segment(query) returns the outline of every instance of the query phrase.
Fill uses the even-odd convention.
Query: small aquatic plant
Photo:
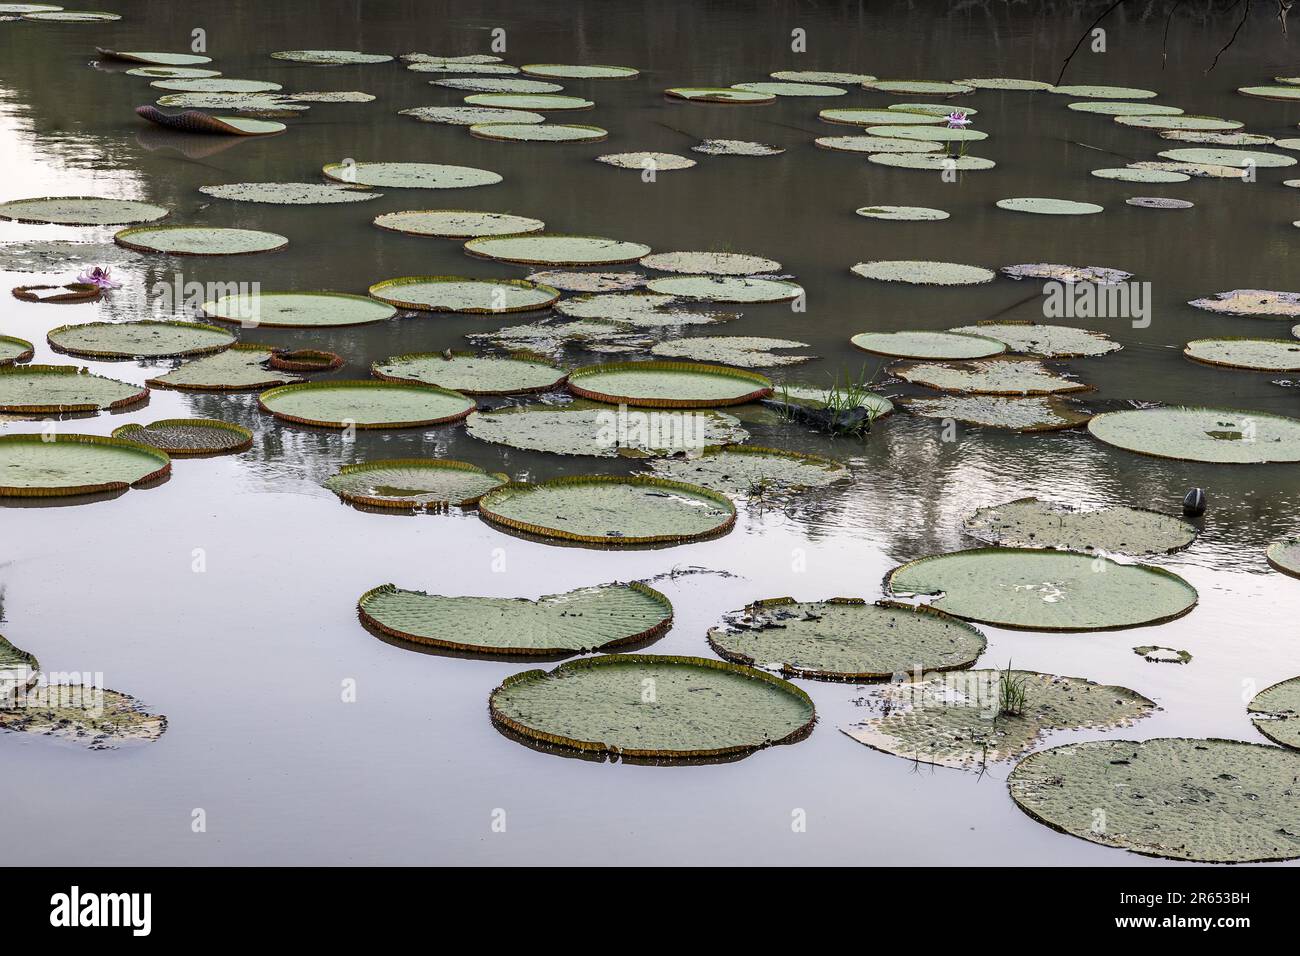
[[[121,287],[121,283],[115,280],[111,276],[109,267],[102,267],[96,266],[81,273],[77,278],[78,283],[95,286],[99,291],[110,291]]]
[[[1010,660],[1007,669],[999,674],[998,710],[996,716],[1022,716],[1025,710],[1027,691],[1027,675],[1017,674],[1011,670]]]
[[[957,110],[947,115],[947,125],[949,129],[961,128],[970,125],[971,121],[965,111]]]

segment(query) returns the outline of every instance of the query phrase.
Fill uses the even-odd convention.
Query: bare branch
[[[1221,55],[1229,49],[1235,41],[1242,28],[1246,22],[1250,12],[1253,0],[1245,0],[1245,4],[1242,16],[1232,34],[1225,45],[1217,52],[1210,66],[1205,72],[1207,74],[1213,70],[1217,64]],[[1239,4],[1241,0],[1236,0]]]
[[[1054,85],[1059,85],[1070,62],[1091,32],[1112,12],[1126,0],[1115,0],[1081,35],[1071,52],[1064,61]]]

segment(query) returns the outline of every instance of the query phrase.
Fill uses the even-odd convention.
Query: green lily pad
[[[1000,272],[1009,278],[1017,280],[1034,279],[1072,284],[1077,283],[1093,283],[1099,285],[1110,285],[1123,283],[1132,278],[1133,274],[1125,271],[1106,267],[1088,266],[1077,266],[1048,263],[1027,263],[1001,267]]]
[[[393,56],[384,54],[369,54],[356,51],[334,50],[294,50],[292,51],[279,51],[269,54],[275,59],[317,65],[353,65],[383,63],[393,61]]]
[[[502,108],[534,112],[567,111],[590,109],[595,105],[593,101],[579,97],[555,94],[478,93],[465,97],[465,103],[470,106]]]
[[[489,473],[470,463],[445,459],[416,458],[379,460],[348,465],[324,481],[324,486],[346,501],[371,507],[399,510],[440,510],[452,505],[464,508],[472,507],[486,493],[509,482],[509,476],[503,473]]]
[[[1112,100],[1124,100],[1147,99],[1156,97],[1158,93],[1145,89],[1097,85],[1062,85],[1052,87],[1050,92],[1063,95],[1095,99]]]
[[[971,155],[952,156],[940,153],[914,152],[883,152],[868,155],[868,162],[888,167],[927,171],[980,171],[994,168],[997,163],[988,159]]]
[[[482,93],[542,94],[559,93],[565,88],[560,84],[514,77],[480,76],[468,76],[429,81],[431,85],[448,89]]]
[[[42,12],[53,12],[62,11],[62,7],[57,5],[21,3],[0,3],[0,14],[22,14]]]
[[[933,398],[925,397],[898,398],[896,402],[911,413],[925,417],[958,421],[978,427],[991,427],[1027,433],[1068,429],[1086,424],[1091,415],[1054,396],[1011,397],[976,395],[944,395]]]
[[[287,128],[283,122],[229,115],[219,116],[189,110],[178,114],[167,114],[151,107],[137,107],[137,115],[164,128],[189,133],[198,133],[211,135],[266,136],[284,132]]]
[[[964,532],[983,542],[1001,547],[1024,548],[1048,548],[1061,550],[1139,555],[1172,553],[1190,546],[1198,534],[1196,527],[1175,517],[1146,509],[1117,506],[1086,508],[1030,497],[979,509],[962,523]]]
[[[372,102],[376,99],[375,95],[359,91],[309,91],[295,93],[283,94],[282,99],[288,103],[365,103]]]
[[[1106,740],[1069,744],[1030,755],[1014,768],[1008,780],[1011,796],[1028,815],[1052,828],[1101,845],[1126,849],[1143,855],[1210,863],[1240,863],[1290,859],[1300,856],[1293,809],[1295,779],[1300,770],[1300,758],[1284,749],[1234,741],[1161,738],[1139,742]]]
[[[112,12],[59,10],[57,11],[40,11],[23,14],[21,19],[42,22],[107,22],[121,20],[121,15]]]
[[[688,325],[713,323],[738,318],[739,314],[703,310],[680,308],[682,300],[675,296],[640,290],[630,292],[573,296],[556,303],[555,312],[572,318],[593,319],[622,323],[639,328],[675,328]]]
[[[467,432],[477,439],[518,449],[568,455],[640,458],[676,454],[696,454],[705,448],[746,440],[748,434],[736,417],[712,410],[684,411],[630,410],[621,412],[593,402],[577,400],[567,405],[522,405],[474,412],[466,421]]]
[[[1117,168],[1104,168],[1092,170],[1091,175],[1099,178],[1118,181],[1157,184],[1168,184],[1186,182],[1191,178],[1188,174],[1170,171],[1151,169],[1133,169],[1125,167]]]
[[[1270,544],[1266,553],[1266,558],[1270,566],[1279,571],[1300,578],[1300,538],[1294,537],[1285,537]]]
[[[224,350],[235,343],[236,337],[226,329],[210,325],[188,322],[143,320],[128,322],[95,322],[57,327],[49,332],[48,341],[54,350],[82,357],[107,359],[156,358],[209,354]]]
[[[20,692],[36,684],[40,675],[40,664],[35,656],[15,646],[0,635],[0,706],[7,705]]]
[[[525,64],[520,68],[526,75],[574,79],[624,79],[636,77],[640,71],[629,66],[603,65],[549,64],[533,63],[535,64]]]
[[[892,221],[938,221],[948,219],[950,214],[943,210],[925,207],[887,205],[864,207],[855,210],[856,214],[868,218]]]
[[[651,247],[640,243],[598,237],[552,233],[539,233],[526,235],[477,238],[465,243],[465,251],[471,255],[499,261],[533,265],[573,265],[580,266],[635,262],[651,252]]]
[[[96,225],[121,225],[156,221],[168,215],[168,210],[163,207],[133,200],[89,197],[24,198],[0,203],[0,220],[10,220],[23,223],[91,226]]]
[[[751,82],[732,84],[733,89],[763,94],[770,94],[780,97],[819,97],[844,95],[847,91],[839,87],[802,82],[776,81],[778,82]]]
[[[1019,670],[976,670],[963,673],[937,675],[921,681],[883,687],[873,701],[884,714],[841,729],[850,737],[874,749],[922,763],[983,771],[989,764],[1016,759],[1053,731],[1126,727],[1157,709],[1152,701],[1124,687],[1100,685],[1087,680]],[[1005,686],[1024,692],[1025,699],[1019,713],[1009,713],[1000,706]]]
[[[1256,728],[1265,736],[1274,742],[1293,749],[1300,749],[1300,676],[1274,684],[1257,694],[1249,703],[1247,709]]]
[[[735,507],[725,495],[693,485],[644,476],[589,475],[561,478],[534,484],[509,484],[487,494],[480,502],[480,515],[490,522],[546,538],[607,545],[663,543],[675,544],[728,532],[735,523]]]
[[[564,124],[528,124],[495,123],[474,125],[469,128],[470,134],[478,138],[503,141],[532,142],[597,142],[607,138],[608,131],[598,126]]]
[[[492,720],[516,734],[549,745],[595,753],[654,760],[680,760],[738,755],[776,744],[792,743],[806,736],[815,722],[814,704],[802,690],[772,675],[743,666],[693,657],[617,654],[570,661],[548,673],[536,669],[511,676],[491,694],[489,705]]]
[[[984,336],[1004,343],[1009,351],[1045,358],[1063,358],[1097,356],[1120,350],[1122,346],[1104,333],[1064,326],[1040,324],[1021,321],[996,322],[992,321],[951,329],[955,333]]]
[[[192,418],[188,419],[167,419],[154,422],[148,425],[128,424],[115,429],[111,435],[116,438],[159,449],[174,457],[233,453],[245,450],[252,446],[253,432],[239,425],[213,419]]]
[[[978,109],[965,106],[958,107],[950,103],[927,103],[905,102],[888,105],[887,110],[892,113],[925,114],[941,118],[946,122],[953,113],[959,113],[968,118],[979,113]]]
[[[1103,212],[1105,207],[1091,203],[1051,198],[1022,197],[998,200],[995,205],[1001,209],[1018,212],[1051,215],[1088,215]]]
[[[1177,162],[1189,162],[1210,165],[1220,165],[1238,168],[1274,168],[1295,165],[1297,161],[1294,157],[1254,150],[1234,149],[1178,148],[1162,151],[1158,155],[1165,159]]]
[[[667,252],[648,255],[639,260],[642,266],[654,270],[674,273],[737,276],[779,272],[782,267],[779,262],[763,257],[738,253],[716,252]]]
[[[1181,115],[1150,115],[1116,116],[1113,121],[1120,125],[1145,129],[1164,130],[1187,130],[1213,132],[1228,132],[1240,130],[1245,124],[1240,121],[1227,120],[1217,116]]]
[[[230,93],[249,94],[278,92],[283,89],[281,85],[273,82],[238,79],[223,76],[218,78],[182,78],[162,79],[151,82],[150,86],[156,89],[172,92],[217,93]]]
[[[818,602],[797,602],[788,597],[758,601],[725,617],[722,624],[708,631],[709,645],[725,660],[779,670],[787,676],[840,681],[877,681],[917,669],[945,671],[970,667],[986,648],[986,638],[971,625],[932,609],[885,601],[870,604],[858,599],[839,598]]]
[[[943,391],[989,395],[1046,395],[1088,390],[1090,386],[1056,373],[1037,359],[1016,357],[996,357],[985,359],[943,362],[903,362],[890,367],[891,373],[909,382]]]
[[[1126,204],[1143,208],[1174,210],[1192,208],[1195,204],[1185,200],[1162,197],[1132,197],[1126,200]]]
[[[400,110],[398,114],[407,115],[424,122],[469,126],[494,123],[525,124],[539,124],[545,122],[545,117],[539,113],[516,109],[458,106],[454,107],[423,107]]]
[[[1014,78],[970,78],[957,81],[964,85],[979,89],[1011,91],[1051,91],[1054,87],[1049,83],[1033,80]]]
[[[185,93],[172,93],[159,97],[157,103],[158,107],[206,110],[236,110],[271,115],[282,115],[309,111],[310,106],[292,101],[287,95],[275,93],[223,93],[189,92]]]
[[[240,391],[255,390],[302,381],[301,376],[267,368],[266,364],[272,356],[271,347],[249,343],[238,343],[224,351],[190,361],[167,373],[147,380],[149,386],[191,391]]]
[[[400,589],[388,583],[363,594],[357,606],[362,620],[368,625],[396,638],[466,652],[509,655],[534,654],[568,654],[608,651],[626,644],[645,642],[665,632],[672,625],[673,607],[663,594],[639,582],[582,588],[533,600],[514,598],[450,597]]]
[[[367,201],[380,198],[383,194],[335,184],[309,183],[254,183],[250,182],[213,185],[200,187],[199,192],[212,197],[236,201],[284,205],[345,203]]]
[[[931,128],[937,128],[946,122],[946,117],[927,113],[910,113],[884,109],[827,109],[819,112],[818,117],[825,122],[837,124],[859,126],[863,127],[886,124],[893,125],[924,125]]]
[[[373,297],[401,308],[439,312],[478,313],[503,313],[538,310],[548,307],[560,297],[559,290],[521,280],[509,279],[477,279],[455,276],[409,276],[384,280],[371,286],[367,292]]]
[[[868,74],[829,71],[801,70],[776,71],[770,74],[773,79],[784,81],[800,83],[807,83],[846,84],[854,86],[873,81],[877,78]]]
[[[1251,370],[1276,372],[1283,371],[1300,371],[1300,340],[1256,339],[1240,337],[1218,338],[1192,340],[1184,348],[1184,355],[1195,361],[1212,365]]]
[[[939,595],[929,605],[961,618],[1007,628],[1055,632],[1109,630],[1161,623],[1186,615],[1197,603],[1197,592],[1185,580],[1169,571],[1141,564],[1120,564],[1102,556],[1043,549],[985,548],[928,556],[893,569],[886,578],[887,588],[896,595]]]
[[[539,358],[523,357],[480,356],[469,353],[445,353],[438,352],[397,355],[371,365],[372,374],[381,379],[434,385],[471,395],[503,395],[546,391],[559,387],[568,376],[565,371]]]
[[[804,294],[802,287],[791,281],[746,276],[693,275],[656,278],[647,282],[646,288],[653,292],[695,300],[725,303],[751,303],[792,301]]]
[[[1300,88],[1293,85],[1283,85],[1279,86],[1251,86],[1238,88],[1237,92],[1248,97],[1282,101],[1291,101],[1300,100]]]
[[[567,385],[578,396],[607,403],[670,408],[705,408],[747,403],[771,395],[771,381],[757,373],[731,368],[685,362],[653,362],[609,363],[584,367],[571,371]]]
[[[1290,149],[1300,148],[1300,140],[1276,139],[1269,135],[1251,133],[1184,130],[1164,130],[1158,134],[1162,139],[1211,145],[1237,147],[1275,145],[1281,148]]]
[[[1259,317],[1273,317],[1289,319],[1300,318],[1300,293],[1253,289],[1234,289],[1207,297],[1190,300],[1187,304],[1202,310],[1222,314]]]
[[[121,692],[86,684],[42,684],[26,692],[21,707],[0,708],[0,730],[50,737],[81,745],[90,750],[105,750],[155,741],[165,732],[168,723],[165,716],[148,712],[139,701]]]
[[[549,270],[533,273],[526,277],[528,281],[548,285],[566,292],[582,293],[587,298],[592,294],[631,291],[643,287],[648,278],[642,274],[631,271],[582,271]],[[563,301],[571,303],[576,300],[570,299]]]
[[[608,154],[595,157],[596,162],[624,169],[663,171],[672,171],[692,168],[698,164],[691,158],[672,153],[648,151],[635,151],[613,154]]]
[[[71,496],[121,490],[160,478],[168,474],[171,466],[169,457],[163,452],[127,441],[100,436],[52,433],[0,435],[0,497],[50,497]]]
[[[211,57],[199,54],[189,53],[119,51],[98,47],[96,52],[106,59],[157,66],[178,67],[196,66],[212,62]]]
[[[112,410],[137,404],[148,399],[148,389],[90,373],[88,369],[59,365],[0,366],[0,411],[21,414],[55,414]]]
[[[591,319],[569,322],[546,320],[513,326],[488,332],[469,333],[466,337],[472,341],[487,343],[507,348],[528,350],[535,352],[554,352],[568,345],[575,345],[591,351],[627,351],[648,348],[655,340],[632,328],[626,323]]]
[[[673,339],[659,343],[651,348],[651,353],[665,358],[684,359],[750,368],[765,368],[802,363],[813,357],[808,355],[781,355],[774,351],[808,347],[807,343],[792,340],[753,336],[697,336]]]
[[[878,125],[868,127],[865,131],[867,136],[901,140],[914,140],[926,143],[974,142],[986,139],[988,134],[982,131],[958,128],[947,128],[939,126],[891,125]],[[919,149],[914,152],[927,152]]]
[[[327,178],[346,184],[374,187],[440,189],[465,188],[496,184],[503,180],[498,173],[471,167],[425,163],[344,162],[326,164],[321,170]]]
[[[728,139],[707,139],[690,148],[695,152],[710,155],[723,155],[761,157],[778,155],[785,152],[784,148],[768,144],[744,140]]]
[[[0,335],[0,367],[29,361],[34,355],[34,348],[31,342],[17,337]]]
[[[444,55],[420,53],[409,53],[401,56],[401,61],[409,63],[448,64],[462,64],[469,65],[502,63],[503,57],[487,54],[475,54],[448,56]]]
[[[873,154],[886,153],[899,153],[914,154],[940,151],[944,148],[941,143],[934,141],[878,137],[874,136],[832,136],[816,138],[813,143],[818,147],[835,151],[856,152]]]
[[[966,359],[981,358],[999,354],[1006,351],[1006,345],[990,337],[986,337],[978,332],[965,333],[918,331],[866,332],[855,334],[849,341],[856,347],[872,354],[904,358],[947,359]]]
[[[542,231],[546,226],[542,220],[512,214],[466,210],[414,210],[381,214],[372,221],[381,228],[410,235],[460,239],[499,235],[511,235]]]
[[[1068,104],[1068,108],[1075,111],[1112,116],[1170,116],[1183,114],[1184,110],[1170,106],[1143,103],[1127,102],[1084,101]]]
[[[889,282],[899,282],[917,285],[974,285],[992,281],[997,276],[993,271],[980,267],[956,263],[912,260],[877,260],[855,264],[850,271],[863,278]]]
[[[783,492],[823,487],[850,477],[847,467],[839,462],[823,457],[762,447],[728,444],[723,447],[713,447],[698,458],[675,458],[659,459],[651,463],[651,470],[660,477],[690,483],[732,495],[745,495],[772,490]]]
[[[114,241],[121,246],[138,252],[193,256],[212,255],[239,255],[279,250],[287,246],[289,240],[284,236],[265,231],[230,228],[174,226],[144,226],[125,229],[115,234]]]
[[[434,386],[376,380],[330,380],[281,386],[260,392],[257,403],[261,409],[285,421],[325,428],[344,428],[351,426],[361,429],[427,426],[460,421],[476,408],[474,400],[455,391]]]
[[[388,320],[398,313],[393,306],[365,296],[328,292],[252,292],[225,296],[202,304],[201,309],[206,317],[243,324],[247,327],[313,328],[360,325]]]
[[[1179,460],[1226,463],[1300,462],[1300,419],[1259,412],[1199,407],[1169,406],[1165,407],[1104,413],[1093,418],[1088,425],[1091,434],[1104,443],[1149,456]]]
[[[664,90],[664,95],[670,98],[709,103],[756,105],[774,102],[775,94],[749,91],[726,87],[672,87]]]
[[[861,84],[866,89],[881,92],[911,95],[929,95],[950,96],[971,93],[975,88],[958,82],[915,80],[875,80]]]

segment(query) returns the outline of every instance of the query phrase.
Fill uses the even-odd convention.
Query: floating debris
[[[1126,200],[1126,204],[1143,208],[1174,210],[1192,208],[1195,204],[1185,200],[1162,197],[1133,197]]]
[[[1154,645],[1146,645],[1132,648],[1134,652],[1149,662],[1156,663],[1172,663],[1183,664],[1190,663],[1193,657],[1188,651]]]
[[[1113,268],[1093,266],[1076,266],[1047,263],[1028,263],[1002,267],[999,271],[1009,278],[1018,280],[1027,279],[1036,279],[1070,284],[1079,283],[1091,283],[1099,285],[1119,285],[1134,277],[1132,273]]]
[[[1215,294],[1211,297],[1190,300],[1188,304],[1199,309],[1222,314],[1263,317],[1274,317],[1290,319],[1300,318],[1300,293],[1252,289],[1237,289]]]
[[[694,151],[709,155],[723,155],[761,157],[778,155],[784,153],[786,149],[774,145],[750,141],[729,139],[707,139],[690,148]]]

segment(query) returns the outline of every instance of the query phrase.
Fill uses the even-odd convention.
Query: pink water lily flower
[[[81,274],[76,278],[79,283],[93,285],[103,291],[116,289],[121,287],[121,283],[111,277],[109,267],[96,267]]]
[[[947,116],[947,124],[949,128],[961,128],[970,125],[971,121],[968,117],[965,111],[955,111]]]

